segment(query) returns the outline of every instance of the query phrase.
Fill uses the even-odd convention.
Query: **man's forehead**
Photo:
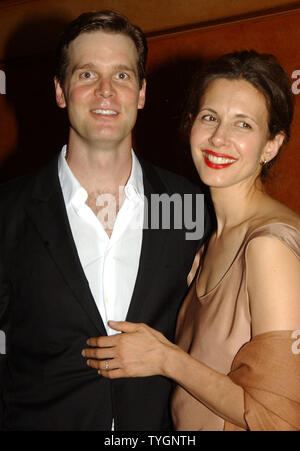
[[[80,64],[88,64],[105,61],[109,62],[112,56],[119,60],[118,64],[122,64],[129,67],[132,66],[131,69],[136,70],[138,55],[135,44],[131,38],[125,34],[121,33],[105,32],[101,30],[96,30],[98,31],[83,32],[70,43],[68,52],[69,54],[69,63],[72,59],[73,66]],[[112,60],[112,64],[116,64],[116,62]]]
[[[112,32],[101,30],[93,30],[91,31],[85,31],[79,34],[74,40],[69,43],[69,49],[75,49],[81,46],[84,47],[85,45],[89,46],[94,44],[95,46],[100,45],[109,45],[123,48],[127,47],[128,52],[132,51],[137,54],[137,51],[135,43],[131,37],[124,33],[118,32]]]

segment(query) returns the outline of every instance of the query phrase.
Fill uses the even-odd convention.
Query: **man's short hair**
[[[145,70],[148,50],[147,43],[145,36],[139,27],[131,24],[127,17],[115,11],[107,10],[84,13],[71,22],[64,31],[61,37],[57,52],[56,76],[62,87],[65,81],[66,71],[69,63],[68,52],[70,43],[77,38],[80,34],[98,31],[123,34],[131,38],[134,43],[137,50],[138,58],[137,64],[139,84],[142,88],[142,82],[146,74]]]

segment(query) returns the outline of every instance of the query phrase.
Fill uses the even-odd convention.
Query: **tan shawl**
[[[245,420],[248,426],[247,430],[253,431],[300,431],[300,345],[296,334],[291,331],[275,331],[258,335],[240,349],[233,362],[231,371],[228,375],[235,383],[244,389],[245,397]],[[246,430],[238,427],[225,421],[224,431],[242,431]]]

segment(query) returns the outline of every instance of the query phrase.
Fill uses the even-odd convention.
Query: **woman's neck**
[[[210,188],[213,203],[217,220],[217,236],[221,235],[223,231],[237,226],[248,221],[258,213],[260,203],[266,195],[261,181],[257,179],[255,183],[244,183],[222,188],[216,187]]]

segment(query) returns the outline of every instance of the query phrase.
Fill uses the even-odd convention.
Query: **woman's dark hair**
[[[248,51],[246,50],[223,55],[209,63],[196,73],[188,95],[182,123],[183,130],[185,135],[189,135],[193,124],[198,114],[202,98],[209,84],[216,79],[223,78],[231,80],[245,80],[250,83],[264,95],[266,102],[269,115],[269,121],[268,126],[270,139],[274,138],[279,132],[284,133],[285,137],[282,147],[287,143],[290,137],[290,126],[292,121],[294,108],[294,100],[291,88],[290,80],[288,75],[273,55],[265,54],[261,54],[253,50]],[[261,174],[262,180],[265,176],[267,171],[273,164],[277,156],[263,166]]]
[[[56,76],[61,85],[63,85],[65,80],[66,70],[69,63],[68,56],[68,50],[70,43],[80,35],[80,34],[89,32],[100,31],[123,34],[131,38],[135,45],[138,55],[138,61],[137,63],[139,84],[141,88],[142,82],[145,77],[145,70],[148,50],[147,43],[145,36],[139,27],[132,25],[126,17],[118,12],[107,10],[84,13],[69,24],[62,34],[57,51]]]

